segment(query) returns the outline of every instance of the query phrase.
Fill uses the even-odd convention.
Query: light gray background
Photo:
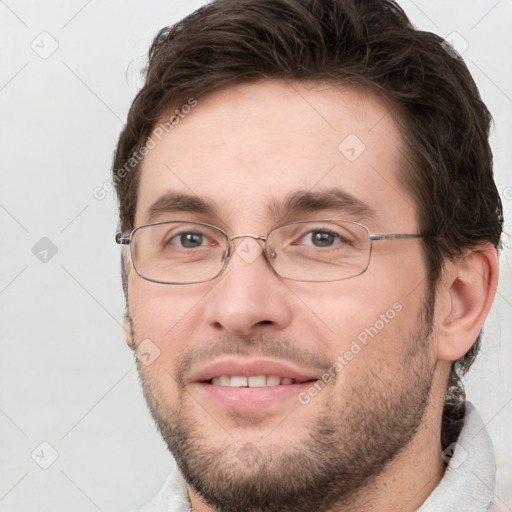
[[[0,0],[0,237],[0,364],[0,512],[122,511],[144,502],[160,488],[172,463],[147,411],[138,384],[132,352],[125,345],[121,328],[123,301],[119,275],[119,251],[114,241],[117,207],[112,193],[102,200],[93,198],[93,189],[108,180],[112,153],[132,99],[141,82],[138,74],[153,36],[162,27],[175,22],[204,2],[95,0],[49,1]],[[491,141],[495,156],[496,179],[504,201],[508,233],[512,214],[512,73],[509,60],[512,53],[512,0],[474,1],[404,0],[400,2],[417,26],[438,33],[453,40],[464,56],[496,121]],[[511,242],[507,236],[501,259],[501,282],[493,311],[488,319],[482,353],[466,381],[468,396],[477,405],[495,442],[499,471],[497,510],[512,511],[512,342]],[[46,236],[58,250],[54,256],[46,241],[38,242]],[[57,453],[59,458],[46,470],[39,466],[49,464]],[[55,53],[47,55],[57,43]]]

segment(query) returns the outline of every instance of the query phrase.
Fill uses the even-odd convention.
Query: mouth
[[[298,401],[299,394],[319,380],[322,374],[322,370],[317,369],[303,369],[286,362],[260,359],[256,360],[238,359],[231,359],[216,360],[192,375],[189,381],[193,388],[211,404],[215,405],[221,409],[242,414],[247,414],[265,411],[269,412],[281,413],[286,402]]]
[[[215,377],[205,382],[206,383],[219,386],[234,387],[234,388],[247,387],[251,388],[266,387],[301,384],[305,382],[314,382],[314,379],[307,380],[301,380],[288,377],[283,377],[276,375],[269,375],[267,376],[263,375],[241,376],[232,376],[227,375],[223,376]]]
[[[284,361],[265,359],[225,358],[212,362],[192,373],[189,378],[189,382],[196,382],[233,387],[262,387],[282,385],[301,384],[305,382],[320,379],[324,370],[316,368],[300,368],[293,364]]]

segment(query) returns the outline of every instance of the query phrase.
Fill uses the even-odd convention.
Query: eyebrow
[[[183,193],[167,192],[154,202],[148,209],[146,215],[147,222],[150,223],[157,220],[162,214],[177,212],[190,212],[211,215],[215,215],[215,208],[210,202],[197,196]]]
[[[273,217],[277,219],[287,219],[300,215],[318,212],[325,210],[336,210],[342,213],[355,216],[362,221],[375,216],[375,211],[368,204],[345,191],[339,188],[333,188],[328,190],[316,192],[300,190],[289,194],[282,200],[273,200],[268,207]]]
[[[303,190],[294,191],[286,195],[284,199],[273,199],[268,206],[268,211],[273,219],[283,221],[302,215],[329,210],[336,210],[345,214],[353,215],[362,220],[374,217],[376,213],[368,204],[339,188],[334,188],[324,191],[315,192]],[[217,210],[212,202],[204,198],[185,193],[167,192],[155,201],[148,209],[146,213],[146,222],[150,223],[156,221],[164,214],[177,212],[190,213],[197,213],[219,217]]]

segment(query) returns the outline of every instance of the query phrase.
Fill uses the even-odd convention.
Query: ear
[[[135,350],[135,345],[133,329],[133,325],[129,311],[127,306],[124,313],[124,326],[125,340],[128,346],[133,350]]]
[[[439,309],[436,313],[436,326],[438,343],[437,350],[438,360],[454,361],[465,355],[477,339],[490,309],[495,295],[498,278],[498,261],[497,252],[491,243],[483,243],[473,249],[466,249],[462,256],[458,256],[446,264],[436,298],[436,307],[439,303]]]

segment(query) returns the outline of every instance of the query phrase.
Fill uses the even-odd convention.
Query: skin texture
[[[167,285],[148,282],[137,275],[128,261],[127,343],[133,348],[149,338],[161,353],[150,365],[137,363],[149,407],[188,484],[189,497],[195,511],[283,511],[416,510],[436,486],[444,470],[440,442],[440,422],[450,363],[466,352],[476,338],[490,306],[497,278],[496,252],[486,244],[447,264],[435,300],[426,296],[427,284],[420,239],[375,242],[368,271],[355,278],[336,282],[308,283],[284,280],[274,273],[262,254],[249,263],[235,252],[224,274],[211,282],[189,285]],[[270,215],[268,204],[298,190],[318,192],[337,187],[367,204],[375,213],[365,218],[331,209],[310,213],[309,219],[340,218],[365,223],[372,233],[417,233],[415,204],[396,178],[401,161],[400,137],[386,104],[377,97],[353,90],[325,85],[271,81],[233,87],[200,99],[194,110],[147,155],[142,167],[135,226],[148,223],[148,209],[165,192],[182,192],[210,200],[215,213],[179,212],[161,213],[157,220],[187,219],[207,222],[225,229],[229,234],[250,233],[264,235],[284,219]],[[365,329],[373,326],[396,303],[401,308],[307,405],[294,398],[276,402],[263,410],[231,411],[208,398],[191,379],[192,374],[219,357],[258,358],[293,362],[294,367],[322,376]],[[338,147],[351,133],[364,143],[365,150],[352,162]]]

